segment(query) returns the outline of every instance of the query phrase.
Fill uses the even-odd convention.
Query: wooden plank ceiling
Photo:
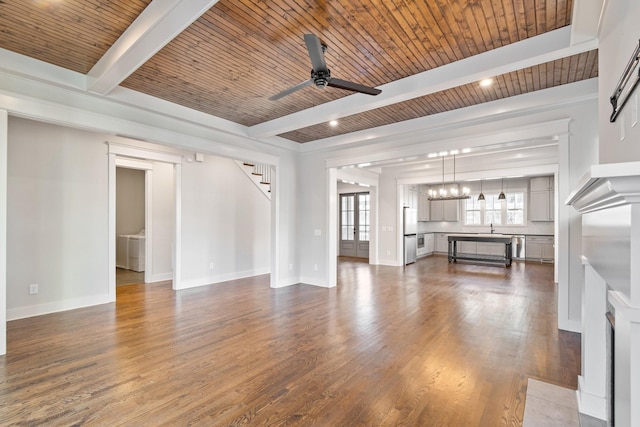
[[[152,0],[105,1],[101,0],[67,0],[63,1],[49,0],[0,1],[0,47],[15,52],[83,74],[87,73]]]
[[[125,80],[121,86],[247,126],[251,126],[316,106],[352,94],[336,88],[320,89],[310,86],[277,101],[268,101],[270,96],[309,78],[311,66],[303,38],[304,33],[315,33],[329,46],[325,56],[332,76],[375,87],[553,30],[570,24],[573,0],[435,0],[423,1],[401,0],[221,0]],[[0,1],[0,47],[86,74],[151,0],[75,0],[55,1],[35,0],[22,2]],[[496,77],[497,84],[485,92],[471,84],[345,118],[338,130],[318,125],[280,135],[301,143],[343,133],[424,116],[597,76],[597,52],[590,52]]]

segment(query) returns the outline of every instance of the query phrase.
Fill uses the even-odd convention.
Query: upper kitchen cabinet
[[[441,200],[436,201],[432,201],[430,204],[431,221],[440,221],[455,222],[459,221],[459,200]]]
[[[429,196],[428,189],[430,188],[426,185],[420,185],[418,192],[418,221],[422,221],[422,222],[431,220],[430,211],[430,206],[431,202],[428,200]]]
[[[408,208],[418,209],[418,186],[414,184],[409,185],[403,185],[404,191],[404,207],[410,207]]]
[[[548,176],[546,177],[538,177],[530,179],[529,215],[529,221],[554,221],[554,180],[553,176]]]

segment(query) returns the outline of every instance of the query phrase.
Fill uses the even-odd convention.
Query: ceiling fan
[[[327,67],[324,57],[324,53],[328,46],[321,43],[319,38],[313,34],[305,34],[304,38],[312,65],[311,75],[310,79],[294,86],[270,97],[269,100],[275,101],[309,85],[314,84],[319,88],[323,88],[328,86],[371,95],[378,95],[382,90],[351,82],[331,77],[330,71]]]

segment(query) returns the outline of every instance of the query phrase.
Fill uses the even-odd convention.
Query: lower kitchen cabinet
[[[426,253],[428,254],[432,254],[435,250],[435,243],[434,234],[432,233],[429,233],[425,234],[425,245]]]
[[[417,256],[419,257],[431,255],[433,254],[435,248],[434,241],[434,233],[419,233],[419,236],[422,235],[424,236],[424,247],[417,249]]]
[[[435,248],[436,252],[443,253],[448,253],[448,235],[444,233],[437,233],[435,237]]]
[[[478,242],[477,247],[477,253],[482,255],[505,256],[505,245],[502,243]]]
[[[554,236],[527,236],[525,246],[525,256],[527,260],[554,261]]]
[[[477,252],[477,242],[464,241],[461,241],[457,242],[457,252],[463,254],[476,254]]]

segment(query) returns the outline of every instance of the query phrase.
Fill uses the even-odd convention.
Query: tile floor
[[[590,417],[578,413],[578,409],[576,395],[576,391],[529,378],[528,383],[523,424],[523,427],[602,427],[606,426],[606,422]]]

